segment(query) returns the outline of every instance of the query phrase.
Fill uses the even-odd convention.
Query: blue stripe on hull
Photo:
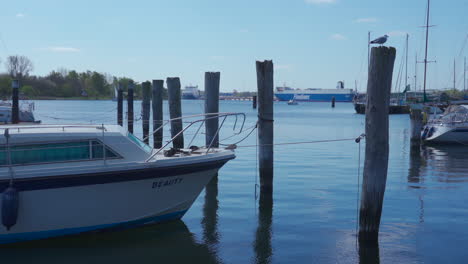
[[[91,226],[75,228],[70,228],[45,231],[22,233],[6,234],[0,235],[0,244],[14,243],[48,238],[61,236],[70,235],[93,231],[109,229],[122,229],[139,226],[152,223],[158,223],[182,218],[182,216],[188,211],[186,210],[176,212],[157,216],[149,217],[131,221],[109,224]]]
[[[353,94],[294,94],[280,93],[276,93],[275,96],[281,101],[285,101],[294,100],[299,101],[320,102],[327,102],[332,101],[332,98],[335,97],[336,102],[352,102],[353,98]],[[309,96],[308,100],[300,98],[303,96]],[[295,97],[295,95],[299,96],[299,98]]]
[[[182,95],[182,99],[192,100],[199,99],[199,97],[192,95]]]

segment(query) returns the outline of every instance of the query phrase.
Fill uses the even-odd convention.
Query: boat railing
[[[203,125],[209,120],[214,119],[220,119],[219,125],[211,141],[206,146],[206,154],[212,150],[215,140],[218,136],[220,131],[225,124],[226,120],[230,117],[234,118],[233,127],[233,136],[244,132],[244,128],[246,119],[246,115],[243,113],[233,113],[230,112],[226,113],[210,113],[193,115],[180,117],[167,120],[161,120],[162,124],[146,137],[142,140],[144,141],[158,131],[163,129],[173,122],[176,121],[181,121],[184,126],[178,133],[165,142],[162,147],[158,149],[152,148],[150,157],[146,161],[153,159],[158,154],[163,151],[166,147],[179,137],[183,136],[184,132],[198,124],[199,125],[189,142],[188,146],[191,146],[197,136],[201,133]],[[60,131],[65,131],[70,128],[77,128],[96,129],[96,132],[103,134],[99,138],[104,144],[102,144],[103,149],[102,150],[103,155],[102,160],[107,161],[105,146],[105,136],[108,130],[104,124],[98,125],[71,125],[30,125],[8,126],[0,128],[3,134],[7,135],[12,132],[19,133],[29,131],[36,129],[56,129]],[[42,147],[47,149],[58,148],[56,147]],[[60,148],[70,148],[67,146],[61,146]],[[9,148],[4,150],[10,152]]]
[[[428,121],[429,124],[440,124],[438,125],[445,124],[455,124],[468,123],[468,113],[456,113],[454,114],[453,114],[445,116],[440,116],[433,118]]]
[[[0,127],[0,129],[12,131],[21,132],[21,130],[38,129],[48,129],[55,128],[60,129],[64,132],[66,128],[94,128],[98,130],[102,130],[106,131],[105,125],[20,125],[16,126]]]
[[[218,127],[216,132],[213,136],[213,138],[210,143],[206,147],[206,155],[211,150],[214,143],[227,118],[231,117],[235,118],[233,126],[233,131],[234,135],[242,133],[244,128],[246,117],[244,113],[233,113],[229,112],[227,113],[209,113],[193,115],[175,118],[167,120],[163,120],[163,124],[156,129],[145,138],[142,140],[145,140],[152,135],[165,127],[175,121],[182,120],[192,119],[197,118],[197,119],[190,121],[183,122],[188,124],[180,131],[169,140],[160,148],[156,150],[153,147],[152,155],[145,161],[147,162],[151,160],[158,154],[162,151],[177,138],[182,136],[184,132],[196,124],[200,124],[195,132],[192,137],[188,145],[189,146],[193,143],[195,139],[200,133],[201,129],[207,120],[214,119],[221,119],[220,125]],[[238,129],[236,132],[236,127]],[[241,121],[238,119],[241,118]],[[237,123],[240,122],[240,125]]]

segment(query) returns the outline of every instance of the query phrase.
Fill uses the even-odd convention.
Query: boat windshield
[[[132,134],[133,133],[128,132],[127,134],[128,138],[129,138],[147,153],[151,153],[152,150],[150,146],[149,146]]]

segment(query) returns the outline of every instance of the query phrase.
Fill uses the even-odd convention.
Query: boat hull
[[[406,105],[390,105],[389,108],[389,114],[408,114],[410,111],[410,107]],[[356,113],[361,114],[365,114],[366,105],[361,103],[355,103],[354,106]]]
[[[0,244],[10,243],[68,235],[114,228],[124,228],[177,219],[181,218],[190,207],[203,189],[226,161],[205,167],[206,169],[200,168],[194,172],[187,171],[176,175],[148,175],[144,177],[135,176],[136,180],[127,179],[134,177],[128,174],[126,180],[120,176],[116,177],[119,181],[94,184],[86,184],[86,180],[94,180],[102,176],[87,175],[88,179],[72,180],[66,181],[69,185],[60,187],[58,183],[53,184],[49,183],[39,184],[35,183],[32,187],[22,183],[18,183],[19,195],[19,206],[17,223],[9,231],[4,227],[0,226]],[[76,186],[70,186],[70,181]],[[151,174],[151,169],[146,173]]]
[[[329,93],[319,94],[320,93],[314,94],[309,94],[303,93],[305,94],[289,93],[275,93],[276,99],[277,97],[279,101],[285,101],[294,100],[298,101],[319,102],[331,102],[334,96],[336,102],[352,102],[353,98],[353,96],[355,95],[346,93],[347,94],[333,94]]]
[[[182,99],[187,100],[196,100],[201,98],[198,96],[196,96],[192,94],[183,94],[182,97]]]
[[[433,131],[428,135],[429,132],[423,130],[422,137],[426,143],[433,144],[468,144],[468,127],[457,127],[435,126]]]

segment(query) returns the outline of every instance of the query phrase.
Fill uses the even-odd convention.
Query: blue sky
[[[106,0],[54,1],[50,0],[32,1],[2,1],[0,15],[0,57],[2,61],[0,70],[4,70],[5,57],[12,54],[26,55],[33,61],[35,68],[33,74],[43,75],[57,68],[75,69],[81,71],[89,69],[118,76],[127,76],[139,81],[179,76],[183,85],[196,84],[203,88],[204,71],[221,71],[221,91],[256,91],[255,60],[273,59],[275,67],[275,86],[284,84],[297,88],[317,87],[324,88],[333,88],[338,80],[344,80],[347,87],[353,87],[356,79],[360,91],[365,91],[367,48],[367,32],[372,31],[372,37],[389,34],[388,45],[398,48],[394,74],[396,80],[404,49],[406,33],[410,34],[409,82],[413,84],[415,52],[421,57],[424,50],[424,29],[419,27],[424,24],[426,0],[359,1],[343,0],[239,0],[235,1],[213,0],[181,1],[110,1]],[[438,62],[429,66],[428,88],[440,88],[452,86],[453,60],[457,63],[457,86],[462,89],[463,57],[468,55],[467,39],[468,33],[468,0],[431,0],[431,24],[438,25],[430,30],[429,59]],[[418,81],[422,80],[423,64],[419,64]]]

